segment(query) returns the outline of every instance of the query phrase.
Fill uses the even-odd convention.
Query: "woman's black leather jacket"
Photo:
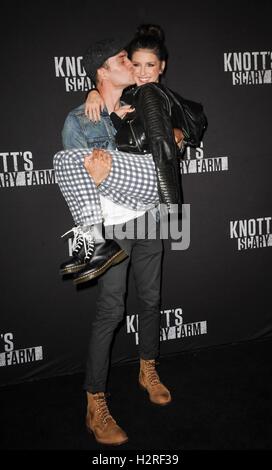
[[[172,97],[172,93],[165,87],[156,83],[150,83],[134,88],[126,92],[122,97],[126,103],[130,104],[135,108],[135,112],[127,114],[122,123],[115,136],[118,150],[134,153],[152,153],[156,168],[158,188],[160,202],[165,204],[169,207],[170,204],[178,204],[181,211],[182,197],[181,179],[180,174],[179,151],[174,138],[173,128],[177,127],[181,128],[179,121],[179,109]]]

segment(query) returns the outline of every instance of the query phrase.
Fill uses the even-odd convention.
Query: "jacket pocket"
[[[88,138],[87,140],[89,149],[90,148],[96,148],[107,149],[109,146],[110,141],[108,136],[104,136],[106,137],[96,137]]]

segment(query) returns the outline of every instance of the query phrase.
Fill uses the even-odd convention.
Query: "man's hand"
[[[175,140],[179,148],[181,148],[183,143],[184,137],[184,135],[182,131],[180,130],[182,129],[174,128],[173,130],[174,132]]]
[[[84,160],[84,164],[85,168],[94,181],[97,187],[110,173],[111,169],[112,157],[109,152],[102,149],[94,149],[90,155],[86,156]]]

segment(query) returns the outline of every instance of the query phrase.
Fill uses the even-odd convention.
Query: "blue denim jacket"
[[[94,147],[112,150],[116,149],[115,138],[116,131],[112,123],[109,115],[106,109],[103,110],[101,114],[101,119],[99,122],[95,123],[89,120],[84,113],[84,103],[78,107],[72,110],[68,115],[64,123],[64,126],[62,132],[62,136],[63,146],[65,150],[77,148],[89,148]]]

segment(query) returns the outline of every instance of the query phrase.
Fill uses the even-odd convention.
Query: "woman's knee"
[[[53,158],[53,164],[55,169],[64,169],[75,165],[82,164],[83,158],[84,158],[81,154],[79,155],[76,154],[71,151],[66,150],[62,150],[57,153]]]
[[[53,165],[54,169],[58,169],[60,166],[63,160],[65,153],[65,151],[60,151],[56,153],[53,158]]]

